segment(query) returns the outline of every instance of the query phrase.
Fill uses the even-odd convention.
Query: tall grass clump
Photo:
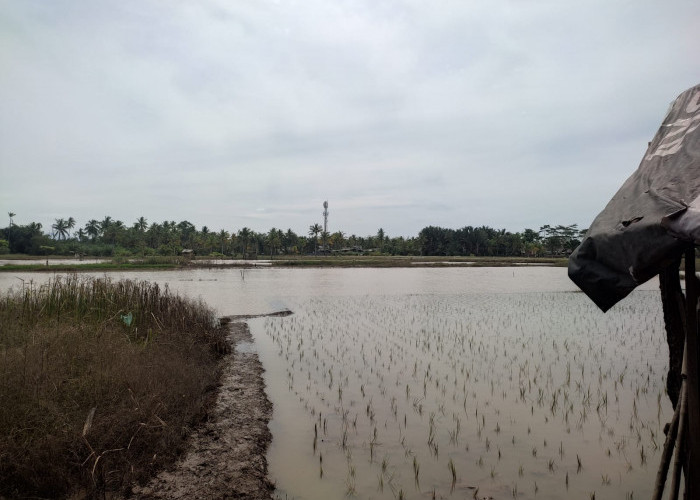
[[[212,310],[200,302],[190,301],[152,283],[68,276],[54,278],[41,287],[28,282],[0,297],[0,496],[21,497],[103,496],[106,492],[125,493],[134,482],[142,481],[172,461],[183,449],[189,427],[205,418],[221,370],[219,361],[227,346],[225,332]]]

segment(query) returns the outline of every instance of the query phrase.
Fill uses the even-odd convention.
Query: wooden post
[[[686,450],[686,465],[685,498],[690,499],[700,498],[700,383],[698,365],[698,314],[697,310],[698,304],[699,283],[695,273],[695,247],[690,245],[685,255],[686,309],[687,318],[686,327],[686,369],[684,374],[687,385],[687,406],[688,412]]]
[[[668,394],[674,408],[677,408],[681,385],[683,354],[684,354],[686,322],[687,318],[686,311],[686,298],[683,292],[679,275],[681,262],[681,256],[679,258],[661,270],[659,274],[659,280],[666,336],[669,350],[669,369],[666,384]]]

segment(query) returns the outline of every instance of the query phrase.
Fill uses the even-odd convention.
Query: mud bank
[[[217,399],[210,413],[209,420],[193,432],[190,441],[190,450],[171,470],[163,471],[145,486],[132,488],[132,498],[205,499],[244,498],[254,500],[271,499],[274,487],[267,477],[267,462],[266,455],[271,439],[268,423],[272,414],[272,405],[264,392],[263,368],[256,354],[236,349],[237,344],[254,341],[243,316],[223,318],[221,322],[229,322],[230,334],[229,338],[233,348],[233,353],[223,373]]]

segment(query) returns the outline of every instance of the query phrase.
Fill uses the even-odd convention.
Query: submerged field
[[[279,498],[444,498],[649,498],[664,440],[663,427],[672,414],[665,390],[667,355],[658,292],[640,290],[603,316],[582,293],[470,293],[311,297],[291,306],[295,316],[260,320],[251,324],[267,374],[268,391],[275,407],[270,465]]]
[[[663,442],[663,426],[671,417],[670,404],[664,390],[667,355],[657,283],[651,281],[604,315],[569,281],[563,268],[526,266],[517,268],[311,268],[207,269],[111,273],[114,279],[131,278],[166,286],[184,296],[202,300],[216,309],[216,315],[262,314],[288,308],[295,312],[291,317],[250,320],[254,343],[240,347],[258,352],[266,372],[267,391],[273,403],[272,442],[268,456],[277,498],[315,499],[376,498],[593,498],[649,498]],[[23,279],[41,285],[54,274],[0,273],[0,291],[19,286]],[[77,433],[82,429],[86,412],[77,412]]]

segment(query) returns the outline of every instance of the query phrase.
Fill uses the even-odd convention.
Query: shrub
[[[106,491],[123,492],[135,481],[142,481],[176,458],[183,448],[188,429],[205,416],[208,402],[212,400],[219,373],[219,359],[226,350],[225,332],[210,309],[200,302],[184,299],[152,283],[76,277],[72,275],[39,286],[29,283],[0,299],[0,496],[102,496]]]

